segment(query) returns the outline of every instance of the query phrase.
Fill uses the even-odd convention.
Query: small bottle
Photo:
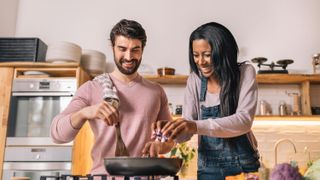
[[[262,100],[260,100],[260,106],[259,107],[260,111],[260,115],[267,115],[267,106],[266,101]]]
[[[168,103],[169,111],[172,116],[173,114],[173,107],[172,103]]]
[[[287,107],[284,101],[281,101],[279,107],[279,114],[280,116],[284,116],[287,115]]]
[[[176,107],[175,114],[178,115],[182,115],[182,105],[176,105]]]

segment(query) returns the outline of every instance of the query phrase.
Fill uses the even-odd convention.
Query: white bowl
[[[80,62],[80,61],[82,50],[80,46],[74,43],[61,41],[62,42],[57,42],[49,45],[47,51],[46,57],[46,61],[51,62],[55,62],[59,61],[59,62],[63,61],[68,62]]]
[[[90,74],[95,74],[93,75],[104,73],[106,68],[106,58],[105,54],[99,51],[94,50],[90,50],[86,49],[87,50],[83,50],[80,63],[83,68]]]

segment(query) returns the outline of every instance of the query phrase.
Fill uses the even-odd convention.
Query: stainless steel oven
[[[32,179],[40,179],[40,176],[47,175],[52,175],[71,174],[72,143],[62,144],[57,144],[53,143],[49,136],[51,122],[53,118],[67,106],[71,100],[77,88],[77,83],[75,78],[55,78],[35,79],[15,79],[13,82],[12,93],[10,103],[8,126],[5,153],[3,169],[3,179],[9,179],[13,176],[26,176]]]

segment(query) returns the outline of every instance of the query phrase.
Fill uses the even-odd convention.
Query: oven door
[[[3,166],[3,175],[2,179],[4,180],[8,180],[12,177],[15,176],[24,177],[28,177],[32,180],[40,180],[41,175],[42,176],[60,176],[63,174],[70,174],[71,172],[71,162],[5,162]]]
[[[50,125],[54,117],[58,114],[63,111],[70,102],[74,94],[70,92],[13,92],[11,97],[9,117],[8,125],[7,138],[7,145],[40,145],[38,144],[45,145],[48,143],[50,143],[46,145],[51,145],[51,140],[49,140]]]

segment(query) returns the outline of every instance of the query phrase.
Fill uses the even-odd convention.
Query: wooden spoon
[[[115,156],[129,156],[128,150],[127,149],[122,139],[121,134],[120,127],[120,123],[118,123],[115,125],[116,131],[116,143]]]

